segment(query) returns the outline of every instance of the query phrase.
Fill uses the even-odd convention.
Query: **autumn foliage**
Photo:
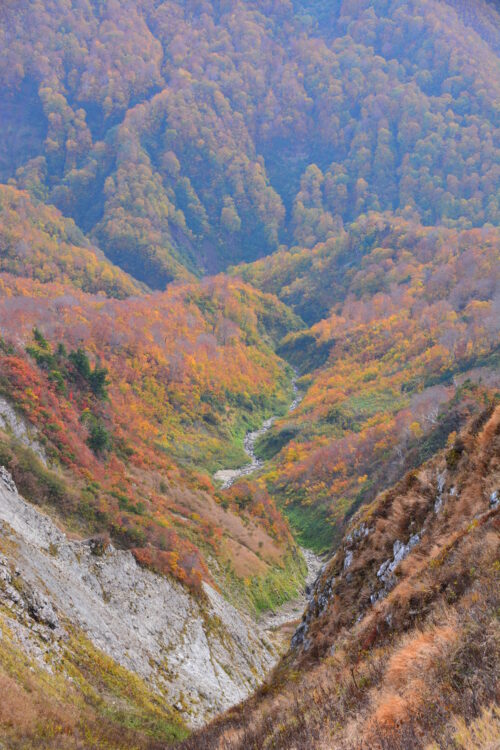
[[[254,614],[293,596],[305,573],[297,543],[332,555],[311,598],[306,635],[256,697],[188,741],[188,748],[321,748],[400,750],[479,747],[481,734],[498,745],[498,648],[498,466],[500,207],[500,13],[490,0],[109,0],[3,0],[0,9],[0,394],[28,429],[23,443],[7,423],[0,431],[0,458],[24,496],[48,510],[76,536],[96,535],[132,552],[140,564],[172,577],[200,597],[207,582]],[[18,743],[38,736],[44,683],[1,673],[0,723]],[[212,478],[217,470],[245,464],[244,436],[273,415],[273,427],[255,444],[261,470],[225,490]],[[87,686],[81,711],[93,725],[92,742],[100,747],[157,747],[151,736],[124,726],[115,742],[107,716],[87,711]],[[63,734],[77,736],[75,718],[55,697],[49,711]],[[418,538],[382,592],[380,571],[416,534]],[[161,735],[164,712],[155,705],[141,714]]]
[[[239,546],[226,546],[226,538],[237,532],[242,522],[233,517],[249,516],[267,541],[262,566],[279,561],[281,544],[289,545],[289,532],[271,502],[254,503],[247,509],[237,506],[214,513],[214,489],[208,472],[227,460],[245,462],[243,451],[234,457],[234,431],[243,431],[263,416],[286,406],[288,382],[284,367],[271,348],[272,330],[286,329],[293,316],[269,298],[236,281],[218,278],[199,285],[174,287],[164,294],[115,300],[90,295],[56,284],[46,284],[2,275],[0,378],[2,392],[37,430],[50,463],[74,489],[49,495],[60,512],[95,530],[109,530],[116,542],[133,549],[139,561],[199,588],[202,579],[212,580],[204,560],[206,552],[231,560]],[[11,453],[11,469],[23,487],[22,466]]]
[[[185,750],[285,748],[351,750],[367,747],[377,750],[464,750],[497,746],[500,734],[497,698],[500,655],[500,637],[498,625],[499,531],[498,483],[500,478],[500,408],[487,410],[473,420],[449,447],[357,513],[338,550],[323,569],[308,604],[306,637],[289,653],[257,694],[186,741]],[[415,534],[419,540],[395,568],[392,579],[380,580],[381,566],[393,556],[395,542],[406,543]],[[450,454],[454,450],[461,454],[450,469]]]
[[[498,394],[499,320],[497,290],[500,261],[500,237],[496,228],[460,231],[443,228],[427,228],[390,215],[370,214],[351,226],[350,231],[313,248],[281,253],[235,271],[248,281],[278,295],[313,325],[307,329],[289,334],[280,344],[280,352],[303,371],[304,400],[296,410],[273,427],[277,446],[283,445],[264,478],[270,491],[278,498],[309,544],[330,546],[333,532],[338,534],[343,522],[358,505],[373,498],[378,490],[397,480],[406,469],[422,461],[445,443],[449,433],[457,430],[470,413]]]
[[[32,278],[44,283],[54,281],[69,284],[90,293],[102,292],[108,296],[121,298],[140,293],[141,287],[133,279],[106,260],[101,252],[87,240],[71,219],[64,218],[58,210],[31,198],[30,194],[0,184],[0,270],[26,278]]]
[[[139,0],[75,3],[63,0],[53,7],[42,2],[2,4],[0,83],[4,96],[0,175],[71,215],[116,263],[155,288],[199,270],[218,271],[235,262],[252,260],[276,250],[280,243],[310,247],[335,235],[339,228],[370,210],[408,212],[427,225],[441,224],[464,228],[499,222],[498,111],[500,96],[498,49],[499,11],[483,0],[472,15],[463,2],[376,0],[293,3],[289,0],[215,3]]]

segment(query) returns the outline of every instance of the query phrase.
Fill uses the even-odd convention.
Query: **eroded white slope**
[[[271,645],[250,621],[229,604],[210,586],[204,585],[205,597],[197,600],[175,582],[139,566],[130,552],[117,550],[109,545],[101,555],[96,555],[91,541],[71,541],[55,524],[52,519],[24,500],[17,492],[7,472],[0,474],[0,541],[8,542],[8,563],[29,586],[41,607],[47,605],[45,626],[52,630],[57,638],[62,638],[70,624],[79,625],[95,645],[122,665],[142,676],[172,704],[177,706],[188,724],[196,726],[247,696],[257,685],[275,662],[276,656]],[[0,581],[0,594],[14,615],[19,608],[34,609],[28,602],[9,600],[9,595],[15,599],[15,589]],[[30,649],[29,634],[19,632],[21,644]],[[42,610],[37,617],[44,622]]]

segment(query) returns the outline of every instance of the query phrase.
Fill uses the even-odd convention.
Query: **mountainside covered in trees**
[[[273,352],[268,332],[286,325],[293,317],[271,299],[238,282],[220,278],[198,285],[179,286],[161,294],[117,300],[86,294],[57,283],[44,284],[6,274],[2,277],[0,383],[2,392],[32,424],[48,458],[60,468],[60,476],[52,476],[5,438],[2,460],[24,493],[54,504],[58,511],[96,532],[110,532],[115,539],[135,550],[138,558],[196,587],[208,571],[202,557],[209,552],[221,564],[235,562],[242,539],[246,550],[240,554],[279,559],[281,543],[290,543],[289,533],[264,493],[234,510],[217,506],[209,473],[223,465],[245,461],[239,442],[247,428],[287,405],[289,386],[283,364]],[[266,569],[266,563],[256,558],[244,577]],[[227,532],[231,545],[223,552]]]
[[[0,148],[0,176],[55,204],[96,240],[113,261],[153,287],[204,270],[213,272],[239,260],[251,260],[275,250],[280,242],[308,247],[335,234],[339,226],[370,210],[401,210],[427,223],[470,228],[500,221],[498,120],[500,111],[499,16],[496,5],[482,1],[471,14],[465,2],[360,0],[302,3],[287,0],[238,2],[128,0],[124,3],[59,0],[50,4],[26,0],[3,3],[0,34],[3,139]]]
[[[328,549],[353,511],[445,444],[449,434],[458,430],[467,417],[499,392],[500,279],[500,235],[497,229],[463,230],[424,227],[390,215],[369,214],[350,226],[349,231],[309,249],[284,251],[237,271],[250,283],[277,294],[313,325],[285,336],[278,351],[304,373],[299,383],[306,389],[303,401],[293,413],[278,421],[256,449],[266,457],[276,456],[262,479],[292,520],[306,545]]]
[[[241,699],[255,688],[278,656],[276,647],[255,620],[260,613],[298,594],[307,569],[287,524],[266,492],[221,494],[211,477],[216,469],[244,464],[243,435],[273,414],[284,412],[292,399],[291,369],[275,352],[276,342],[301,323],[279,300],[238,280],[220,276],[200,282],[186,282],[153,294],[103,257],[57,209],[40,204],[7,186],[2,193],[0,228],[3,271],[0,275],[0,594],[0,684],[10,700],[0,702],[0,739],[10,747],[159,747]]]
[[[13,748],[160,748],[249,694],[278,655],[261,616],[295,597],[303,586],[307,568],[298,544],[328,557],[287,655],[256,697],[187,742],[192,748],[468,748],[498,742],[496,609],[500,302],[500,9],[491,0],[212,0],[6,0],[0,7],[0,442],[0,567],[0,689],[12,697],[0,707],[0,741]],[[224,488],[215,473],[246,464],[245,434],[266,425],[255,445],[257,471]],[[81,594],[80,611],[64,599],[72,587]],[[122,564],[127,572],[122,590],[111,578]],[[136,634],[130,644],[122,624]]]

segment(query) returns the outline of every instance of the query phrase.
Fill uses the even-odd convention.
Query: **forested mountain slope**
[[[310,328],[288,334],[280,343],[280,353],[305,373],[299,383],[306,391],[297,410],[276,423],[257,449],[262,456],[276,456],[262,480],[284,508],[307,545],[328,548],[356,506],[373,498],[379,490],[395,481],[410,467],[419,464],[445,443],[449,433],[457,431],[471,412],[498,395],[500,324],[499,296],[500,236],[497,229],[465,230],[430,228],[389,215],[369,214],[350,226],[349,231],[309,249],[285,251],[234,271],[268,292],[276,293],[312,324]]]
[[[123,298],[143,292],[144,288],[106,259],[102,252],[90,243],[72,221],[62,216],[58,210],[30,197],[27,192],[0,184],[0,269],[22,278],[36,279],[41,282],[58,281],[92,293],[103,293],[111,297]]]
[[[280,543],[289,544],[289,534],[271,503],[256,497],[250,506],[232,511],[217,507],[209,473],[223,465],[245,461],[243,450],[237,447],[238,436],[267,416],[287,407],[289,383],[283,364],[273,352],[268,332],[286,326],[293,316],[271,299],[239,283],[221,278],[197,285],[175,287],[166,293],[118,301],[90,295],[53,283],[45,284],[4,274],[1,278],[0,318],[2,322],[0,365],[2,395],[33,424],[49,458],[63,473],[52,477],[16,449],[6,447],[3,459],[22,491],[53,504],[72,521],[90,525],[91,530],[111,533],[115,540],[134,549],[137,557],[193,586],[210,577],[203,557],[209,552],[223,566],[238,556],[236,538],[244,539],[245,555],[255,558],[250,572],[240,565],[240,576],[266,571],[266,559],[277,562],[281,556]]]
[[[298,594],[307,569],[287,524],[266,492],[224,498],[211,479],[215,468],[244,464],[243,436],[273,414],[285,411],[292,398],[289,366],[274,353],[275,340],[300,323],[282,303],[237,280],[222,277],[170,287],[168,291],[115,298],[105,295],[139,290],[135,282],[91,250],[61,241],[68,226],[53,209],[38,209],[23,195],[18,199],[32,211],[25,223],[28,252],[4,257],[16,273],[0,273],[0,633],[0,686],[9,693],[9,702],[0,701],[0,737],[10,747],[124,747],[157,748],[238,701],[257,686],[279,654],[255,621],[259,613]],[[82,279],[106,287],[97,294],[81,291]],[[37,281],[38,270],[60,276],[65,281]],[[3,236],[10,242],[20,225],[7,222]]]
[[[292,3],[288,0],[239,2],[129,0],[125,3],[59,0],[50,4],[26,1],[2,3],[0,29],[3,58],[0,66],[3,136],[0,155],[0,175],[54,203],[94,238],[115,263],[156,288],[170,280],[205,270],[213,272],[241,260],[250,260],[276,250],[279,242],[311,246],[368,210],[402,210],[428,224],[468,227],[500,222],[499,165],[500,67],[497,48],[500,17],[495,4],[476,3],[473,17],[463,2],[379,0]]]

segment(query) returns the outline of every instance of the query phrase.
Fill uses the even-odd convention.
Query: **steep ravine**
[[[20,496],[8,472],[0,466],[0,566],[6,569],[0,572],[0,629],[5,626],[14,633],[17,644],[40,667],[52,671],[57,665],[57,643],[66,641],[75,628],[84,633],[94,646],[119,664],[147,681],[151,688],[179,711],[187,725],[196,727],[248,696],[272,667],[278,657],[275,649],[255,627],[254,622],[233,607],[211,586],[204,584],[204,599],[196,599],[177,583],[138,565],[131,552],[115,549],[111,544],[102,550],[91,540],[73,540],[59,529],[52,519]],[[7,568],[17,571],[16,587],[10,584]]]
[[[103,548],[92,539],[76,539],[60,529],[54,520],[20,495],[9,473],[0,464],[0,639],[3,627],[7,627],[16,645],[36,667],[52,672],[59,663],[59,643],[67,641],[71,633],[80,632],[98,649],[124,668],[146,680],[151,689],[164,697],[166,703],[176,708],[188,726],[197,727],[247,697],[259,684],[276,662],[279,655],[275,646],[255,624],[255,620],[233,607],[215,588],[204,583],[204,597],[194,597],[174,580],[139,566],[131,552],[117,549],[110,544]],[[45,460],[35,429],[18,414],[6,400],[0,398],[0,426]]]
[[[260,627],[266,635],[271,636],[278,630],[300,618],[307,604],[309,591],[315,582],[324,561],[310,549],[300,548],[306,562],[308,571],[303,591],[294,599],[286,602],[276,610],[264,613],[259,622]],[[244,439],[244,449],[250,461],[238,469],[223,469],[215,473],[214,479],[221,483],[221,488],[226,489],[230,487],[239,479],[253,473],[263,467],[264,463],[255,453],[255,447],[257,442],[273,425],[277,417],[274,416],[264,421],[259,429],[247,433]],[[294,398],[289,407],[289,412],[294,411],[300,403],[302,398],[297,386],[298,371],[294,371],[292,382]]]

